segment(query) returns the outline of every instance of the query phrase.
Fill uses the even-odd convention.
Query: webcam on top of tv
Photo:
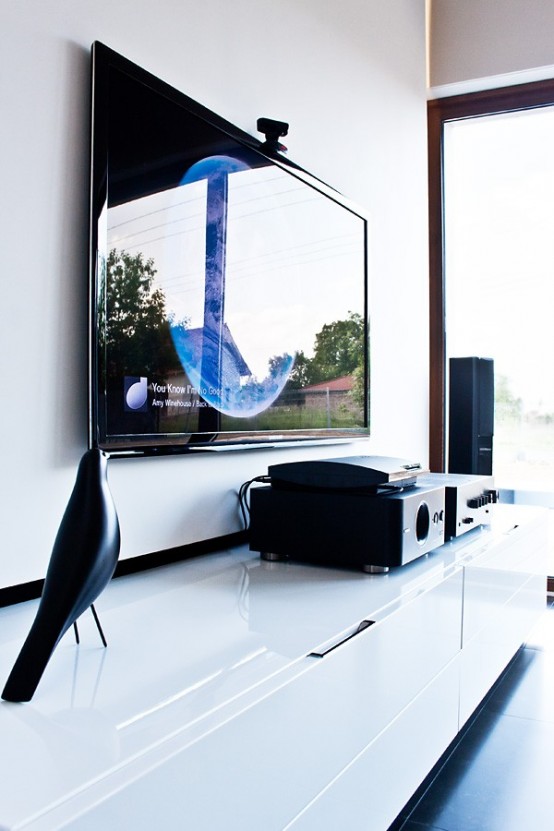
[[[260,117],[257,121],[257,130],[265,135],[265,142],[261,144],[262,149],[273,152],[287,152],[287,147],[278,140],[287,135],[289,127],[288,123],[264,117]]]

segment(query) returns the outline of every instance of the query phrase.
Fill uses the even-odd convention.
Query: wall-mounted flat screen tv
[[[93,44],[90,265],[90,444],[114,455],[139,455],[320,439],[352,439],[369,433],[369,326],[367,292],[367,219],[340,195],[249,135],[105,46]]]

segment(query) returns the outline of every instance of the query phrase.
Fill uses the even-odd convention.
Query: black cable
[[[245,530],[248,530],[250,522],[250,506],[248,500],[248,492],[251,486],[256,482],[265,483],[271,482],[271,477],[266,475],[262,475],[249,480],[241,485],[238,491],[238,495],[239,507],[241,512]]]

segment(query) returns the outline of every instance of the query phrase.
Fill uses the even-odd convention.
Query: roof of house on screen
[[[308,386],[302,388],[302,392],[325,392],[328,390],[331,392],[346,392],[352,390],[354,385],[354,377],[351,375],[347,375],[338,378],[332,379]]]

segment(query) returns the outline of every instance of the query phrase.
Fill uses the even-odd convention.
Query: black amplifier
[[[268,486],[252,488],[250,496],[250,549],[261,553],[262,558],[269,560],[293,559],[331,565],[360,566],[367,572],[387,571],[391,567],[402,565],[442,545],[444,541],[445,488],[436,484],[422,485],[418,484],[384,493],[342,490],[292,489]]]
[[[478,526],[491,524],[492,505],[498,501],[498,491],[494,489],[494,481],[493,476],[449,473],[429,473],[421,476],[417,481],[430,486],[441,486],[445,488],[445,539],[448,540],[460,536]]]

